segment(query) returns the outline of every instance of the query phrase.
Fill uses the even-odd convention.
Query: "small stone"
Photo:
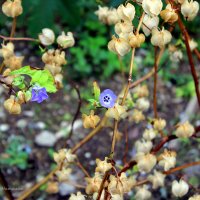
[[[65,183],[61,183],[59,186],[59,192],[61,196],[67,196],[65,195],[70,194],[74,192],[75,191],[75,187],[69,184]]]
[[[0,126],[0,130],[1,132],[5,132],[9,130],[9,125],[7,124],[1,124]]]
[[[86,157],[84,158],[89,158],[87,159],[91,158],[91,153],[90,152],[86,152],[84,156]]]
[[[82,127],[82,121],[83,120],[80,119],[76,120],[73,127],[74,131],[81,127]]]
[[[54,145],[57,140],[54,134],[48,131],[44,131],[42,132],[35,137],[35,143],[40,146],[50,147],[54,146]]]
[[[27,122],[25,119],[22,119],[18,120],[16,125],[18,128],[22,128],[22,129],[26,127],[28,123]]]
[[[42,122],[37,122],[35,125],[36,128],[40,129],[44,129],[46,127],[45,123],[41,121]]]
[[[31,111],[24,111],[23,114],[28,117],[33,117],[35,113],[34,112],[30,110]]]

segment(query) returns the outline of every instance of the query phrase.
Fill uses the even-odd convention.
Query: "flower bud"
[[[82,116],[83,120],[83,124],[84,128],[95,128],[98,123],[99,123],[100,119],[98,115],[94,115],[94,111],[92,110],[90,113],[90,115],[87,115],[83,114]]]
[[[116,102],[113,108],[109,108],[106,112],[105,115],[109,118],[114,118],[115,120],[119,120],[119,119],[124,117],[126,113],[126,109],[125,107],[120,105],[117,103]]]
[[[187,19],[185,20],[191,21],[195,18],[199,10],[199,3],[196,1],[190,0],[192,1],[185,0],[183,4],[181,6],[181,11],[182,15]]]
[[[157,28],[153,28],[152,32],[151,43],[155,46],[160,46],[158,47],[162,48],[171,41],[172,37],[171,33],[169,31],[165,30],[164,31],[164,27],[160,32]]]
[[[152,129],[145,129],[144,134],[143,132],[143,137],[144,139],[150,141],[148,140],[153,140],[156,136],[156,131],[155,130],[151,128]]]
[[[166,171],[169,170],[169,169],[174,167],[176,163],[176,152],[174,151],[169,151],[165,149],[164,151],[158,158],[159,163],[158,164],[163,167],[164,167],[165,172]]]
[[[166,9],[162,11],[161,11],[160,15],[162,19],[166,22],[173,23],[177,21],[178,19],[178,15],[175,11],[171,6],[171,4],[167,4]]]
[[[14,55],[10,57],[5,59],[4,62],[4,63],[7,67],[11,69],[11,71],[18,69],[22,67],[22,63],[24,59],[24,57],[22,56],[16,56]]]
[[[166,125],[166,121],[164,119],[158,118],[160,119],[154,119],[153,124],[154,129],[160,131],[164,129]]]
[[[198,195],[199,194],[195,194],[195,195],[190,197],[188,200],[200,200],[200,194]]]
[[[176,180],[175,179],[172,183],[172,194],[173,192],[174,196],[179,197],[181,197],[188,193],[189,187],[189,185],[184,180],[180,180],[179,182]]]
[[[130,46],[128,42],[123,38],[117,38],[114,36],[113,36],[111,41],[108,44],[108,49],[113,52],[119,54],[117,55],[123,56],[129,52],[130,50]]]
[[[4,103],[4,108],[11,114],[16,114],[16,115],[21,113],[21,106],[15,99],[11,97],[12,98],[7,99]]]
[[[82,192],[77,192],[77,195],[73,194],[71,194],[69,200],[86,200],[85,196],[80,193]]]
[[[21,0],[17,0],[11,1],[12,0],[8,0],[4,2],[2,6],[2,10],[5,15],[9,17],[12,17],[13,18],[18,16],[22,14],[23,10],[21,3]]]
[[[136,156],[137,165],[139,169],[139,171],[140,171],[144,172],[143,171],[148,173],[149,172],[151,171],[156,164],[157,161],[156,156],[150,153],[145,154],[140,152],[141,153],[137,153]]]
[[[154,175],[150,175],[147,177],[147,181],[148,179],[153,185],[153,189],[157,189],[158,187],[162,187],[164,186],[164,182],[166,175],[165,175],[162,173],[156,170],[154,170]]]
[[[139,98],[136,102],[136,106],[139,110],[143,111],[147,111],[149,109],[150,105],[150,103],[147,99],[143,98]]]
[[[162,9],[163,4],[161,0],[143,0],[142,3],[142,7],[147,14],[151,16],[156,16],[154,15],[158,16],[160,13]]]
[[[5,59],[10,57],[14,55],[14,44],[10,42],[6,44],[7,45],[2,44],[2,49],[0,49],[0,56],[1,56]]]
[[[58,35],[57,42],[61,47],[65,49],[66,48],[74,46],[75,42],[73,35],[73,34],[72,32],[68,32],[66,36],[64,31],[63,33],[62,31],[62,33],[59,37]]]
[[[153,28],[157,28],[159,23],[159,18],[156,16],[152,16],[145,14],[143,21],[142,29],[145,35],[148,36],[150,35],[151,31]]]
[[[107,20],[107,24],[110,25],[115,24],[120,21],[117,11],[115,8],[110,9],[108,11]]]
[[[195,130],[193,126],[187,121],[186,122],[178,125],[178,127],[175,132],[175,135],[180,138],[186,138],[190,137],[194,134]]]
[[[104,175],[104,173],[112,168],[112,164],[110,163],[108,163],[108,158],[106,157],[102,162],[100,159],[96,159],[96,163],[97,167],[95,168],[95,172],[103,173]]]
[[[145,38],[144,34],[138,34],[136,35],[132,33],[132,34],[129,35],[129,43],[132,48],[136,48],[141,46],[142,42],[143,44],[145,40]]]
[[[120,19],[124,21],[132,21],[134,19],[135,15],[135,8],[131,3],[127,3],[125,6],[122,4],[117,8],[117,12]]]
[[[143,141],[136,141],[135,146],[137,152],[148,153],[149,153],[153,146],[152,142],[151,141],[147,141],[141,140]]]
[[[136,188],[137,191],[135,195],[135,199],[138,200],[146,200],[150,199],[152,195],[150,191],[148,190],[147,189],[146,185],[144,185],[141,187]]]
[[[198,45],[197,42],[192,39],[189,41],[189,45],[192,52],[195,48],[197,48]]]
[[[133,113],[131,117],[131,121],[132,120],[136,123],[138,123],[144,120],[145,120],[145,116],[143,115],[142,111],[140,111],[136,109],[135,110],[134,108]]]
[[[55,39],[55,35],[53,31],[52,30],[48,28],[44,28],[43,30],[42,28],[42,32],[43,33],[39,34],[39,39],[42,45],[43,44],[45,46],[47,46],[53,44]]]

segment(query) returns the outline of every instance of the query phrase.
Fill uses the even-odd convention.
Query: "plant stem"
[[[10,38],[13,38],[15,34],[16,27],[16,23],[17,19],[15,16],[13,19],[11,31],[10,36]]]
[[[4,40],[17,41],[28,41],[39,42],[39,40],[38,39],[30,38],[22,37],[16,38],[12,37],[8,37],[1,35],[0,34],[0,38],[2,38]]]
[[[189,36],[185,27],[179,15],[178,22],[179,26],[181,31],[184,36],[185,40],[185,44],[186,48],[189,61],[191,73],[193,77],[195,87],[196,95],[198,100],[199,108],[200,106],[200,98],[199,83],[197,73],[195,68],[193,59],[192,54],[189,43]]]
[[[157,107],[157,73],[158,69],[157,58],[157,47],[155,47],[155,56],[154,69],[155,73],[154,74],[154,83],[153,98],[153,106],[154,114],[154,118],[158,118]]]
[[[9,187],[4,175],[2,171],[1,170],[0,168],[0,183],[4,192],[5,196],[10,200],[14,200],[14,198],[12,194],[11,189],[9,189]]]

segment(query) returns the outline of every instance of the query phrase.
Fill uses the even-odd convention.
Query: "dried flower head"
[[[21,0],[13,0],[15,1],[10,0],[6,0],[3,4],[2,6],[2,10],[5,15],[9,17],[12,17],[13,18],[18,16],[22,14],[23,10]]]
[[[171,4],[167,4],[166,9],[161,11],[160,15],[161,17],[165,22],[172,23],[176,22],[178,19],[178,15],[174,9],[172,8]]]
[[[64,31],[63,33],[62,31],[62,34],[61,35],[57,37],[57,42],[61,47],[65,49],[66,48],[74,46],[75,42],[73,35],[73,33],[71,32],[67,32],[67,36]]]
[[[95,172],[103,173],[104,175],[104,173],[112,168],[112,164],[108,162],[108,158],[106,156],[105,159],[102,161],[99,159],[97,157],[96,162],[97,167],[95,168]]]
[[[174,151],[169,151],[165,149],[164,151],[158,158],[159,163],[158,164],[163,167],[164,167],[165,172],[166,171],[170,169],[171,168],[175,167],[176,163],[176,152]]]
[[[147,14],[151,16],[158,16],[160,13],[162,9],[163,4],[161,0],[143,0],[142,3],[142,7]]]
[[[42,44],[46,46],[53,44],[55,40],[55,36],[54,32],[50,29],[48,28],[44,28],[43,30],[42,28],[42,32],[43,33],[39,34],[39,39],[41,43]]]
[[[144,120],[145,120],[145,116],[143,115],[142,111],[135,109],[134,108],[133,113],[130,120],[132,120],[136,123],[138,123]]]
[[[151,128],[152,129],[145,129],[144,133],[143,134],[143,138],[146,140],[153,140],[156,136],[157,134],[155,130]]]
[[[105,115],[110,118],[114,118],[115,120],[119,120],[121,118],[125,117],[126,111],[126,110],[125,106],[122,106],[117,103],[116,102],[113,108],[109,108],[106,112]]]
[[[99,123],[100,119],[98,115],[94,115],[94,111],[92,110],[90,113],[90,115],[83,114],[82,116],[84,129],[85,128],[95,128],[98,123]]]
[[[10,114],[14,114],[16,115],[21,113],[21,105],[17,102],[13,96],[12,96],[4,102],[4,107]]]
[[[153,185],[153,189],[157,189],[158,187],[162,187],[164,186],[164,182],[166,175],[156,170],[154,170],[154,174],[153,175],[149,175],[147,178]]]
[[[172,193],[177,197],[181,197],[185,195],[189,190],[189,185],[184,180],[180,180],[179,182],[176,180],[175,179],[172,183]]]
[[[175,135],[178,137],[183,138],[187,138],[192,136],[192,135],[195,131],[194,127],[187,121],[181,124],[178,124],[178,126],[175,132]]]
[[[57,170],[55,174],[57,177],[59,182],[64,182],[68,180],[70,175],[72,171],[72,169],[70,168],[63,168],[62,170],[58,171]]]
[[[124,21],[132,21],[134,19],[135,15],[135,8],[131,3],[127,3],[125,6],[122,4],[117,8],[117,12],[120,19]]]
[[[145,141],[144,139],[140,141],[136,141],[135,146],[137,152],[148,153],[149,153],[153,146],[152,142],[150,141]]]
[[[165,128],[166,124],[166,121],[164,119],[158,118],[159,119],[154,119],[153,122],[153,126],[155,130],[161,131]]]
[[[2,49],[0,49],[0,56],[4,58],[5,59],[10,57],[14,55],[14,44],[10,42],[9,41],[6,45],[2,44]]]
[[[77,192],[76,196],[75,194],[71,194],[69,200],[86,200],[85,196],[84,195],[83,196],[81,192]]]
[[[150,199],[152,195],[150,191],[148,190],[146,185],[141,186],[143,187],[139,187],[135,188],[137,189],[137,191],[135,195],[135,199],[138,200],[146,200]]]

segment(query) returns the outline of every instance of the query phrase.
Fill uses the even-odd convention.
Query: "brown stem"
[[[15,16],[13,19],[11,31],[10,36],[10,38],[13,38],[15,33],[16,28],[16,24],[17,18]]]
[[[200,161],[196,161],[198,162],[193,162],[182,165],[183,166],[176,167],[167,171],[162,172],[167,175],[168,175],[177,171],[179,171],[183,169],[197,165],[200,165]]]
[[[9,187],[4,175],[1,170],[0,168],[0,183],[4,192],[5,196],[10,200],[14,200],[14,198],[12,194],[11,189]]]
[[[39,40],[32,38],[21,37],[17,38],[12,37],[8,37],[1,35],[0,34],[0,38],[1,38],[6,41],[6,40],[15,41],[28,41],[39,42]]]
[[[200,98],[199,83],[197,73],[195,68],[193,59],[192,54],[189,43],[189,36],[185,27],[179,15],[178,22],[179,26],[181,31],[184,36],[185,40],[185,44],[186,48],[189,61],[190,65],[190,69],[193,77],[195,87],[196,95],[198,100],[199,108],[200,106]]]
[[[154,83],[153,98],[153,106],[154,114],[154,118],[157,118],[158,117],[157,108],[157,73],[158,69],[157,58],[157,47],[155,47],[155,56],[154,69],[155,73],[154,74]]]
[[[102,192],[103,192],[105,182],[108,180],[109,176],[109,172],[108,170],[105,174],[100,186],[100,188],[98,192],[97,200],[100,200]]]
[[[77,165],[82,171],[86,176],[90,178],[91,177],[87,171],[79,161],[75,163],[77,164]]]

